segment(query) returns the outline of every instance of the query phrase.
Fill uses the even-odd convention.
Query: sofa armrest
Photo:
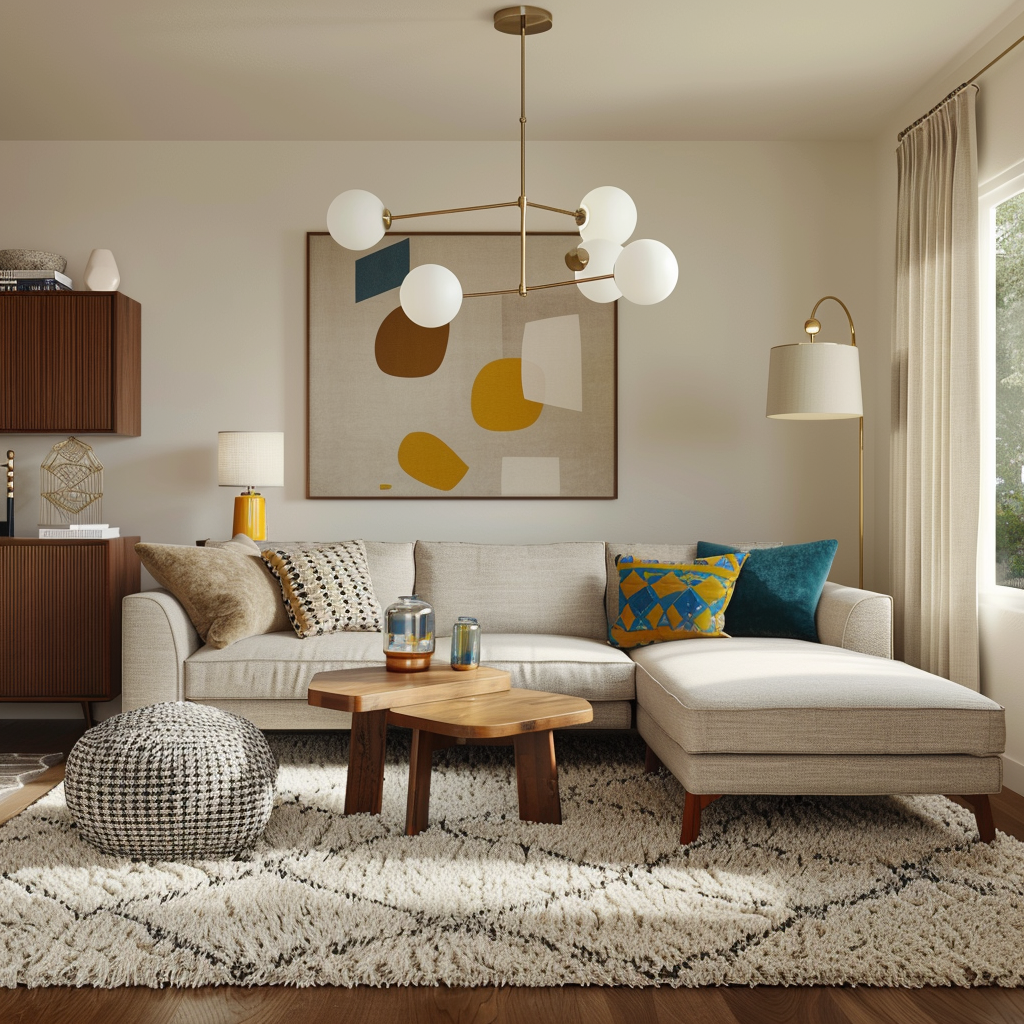
[[[826,582],[815,615],[819,638],[822,643],[884,658],[892,658],[892,600],[890,596]]]
[[[183,607],[167,590],[151,590],[128,595],[123,599],[122,614],[122,708],[126,711],[156,703],[184,699],[184,662],[203,644]]]

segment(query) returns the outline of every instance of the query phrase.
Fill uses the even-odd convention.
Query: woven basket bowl
[[[31,270],[64,272],[67,265],[67,259],[57,254],[42,251],[18,249],[0,250],[0,270]]]

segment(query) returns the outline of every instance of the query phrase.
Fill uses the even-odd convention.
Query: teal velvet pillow
[[[726,632],[732,636],[789,638],[819,642],[815,622],[815,611],[838,546],[837,540],[823,540],[804,544],[751,550],[738,577],[732,599],[726,611]],[[697,548],[697,558],[741,551],[738,547],[700,541]]]

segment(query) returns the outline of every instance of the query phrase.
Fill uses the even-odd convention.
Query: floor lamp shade
[[[859,352],[855,345],[809,342],[772,347],[771,351],[766,415],[770,418],[806,420],[856,418],[863,416]]]
[[[224,431],[218,433],[218,483],[222,486],[245,486],[248,491],[235,498],[232,535],[243,533],[255,540],[266,540],[265,504],[262,495],[253,491],[256,486],[283,486],[284,456],[284,432],[258,432]]]

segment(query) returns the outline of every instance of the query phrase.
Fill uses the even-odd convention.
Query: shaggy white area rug
[[[643,775],[642,744],[634,737],[558,736],[563,826],[519,822],[512,754],[509,748],[455,748],[435,755],[430,829],[416,838],[403,836],[408,756],[403,734],[392,732],[382,816],[343,816],[347,734],[270,737],[281,764],[276,805],[267,833],[254,850],[235,859],[183,863],[131,861],[103,855],[78,837],[59,787],[0,829],[0,984],[121,986],[435,984],[459,986],[596,984],[637,986],[722,984],[1017,985],[1024,983],[1024,845],[1001,833],[992,846],[979,843],[972,814],[944,798],[724,798],[706,809],[700,841],[686,849],[678,846],[683,792],[669,774]]]
[[[0,753],[0,800],[20,789],[28,782],[42,774],[51,766],[60,762],[63,758],[63,753],[36,754]]]

